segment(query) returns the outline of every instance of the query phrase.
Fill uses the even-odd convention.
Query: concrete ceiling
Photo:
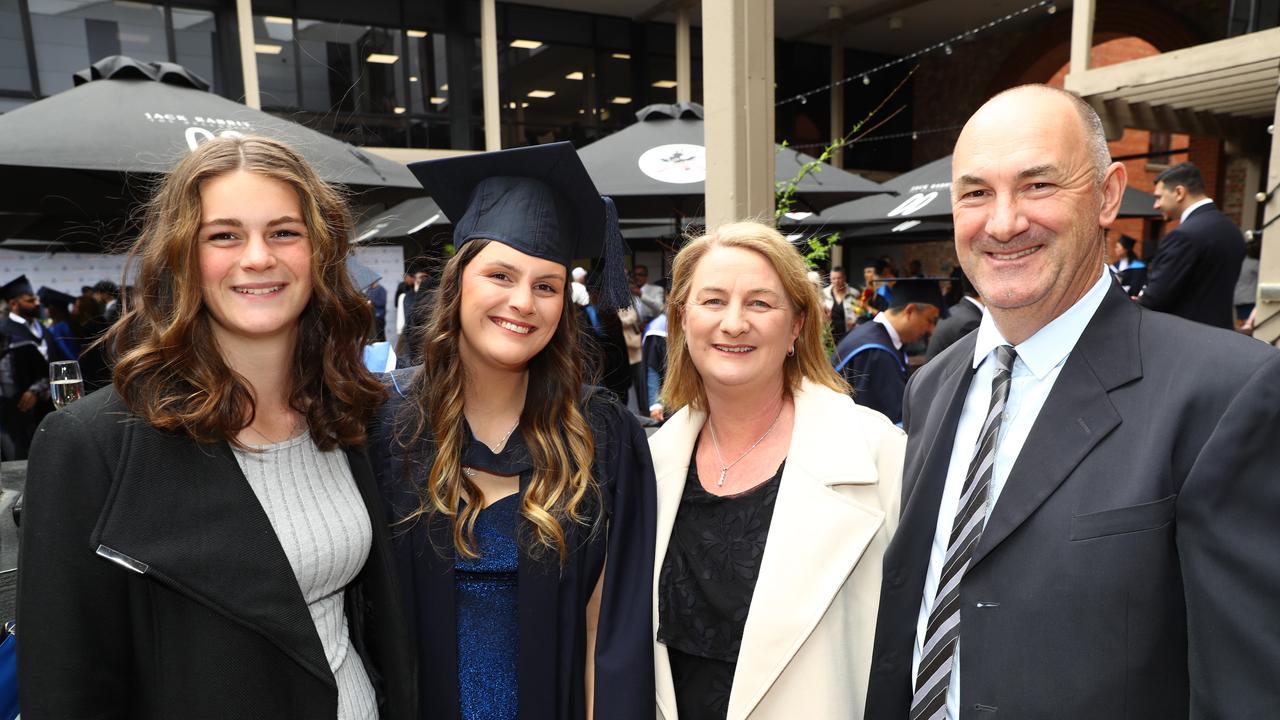
[[[1034,4],[1036,0],[875,0],[775,0],[775,35],[783,39],[825,43],[830,41],[832,31],[838,28],[846,47],[893,55],[908,54]],[[527,0],[523,4],[671,23],[680,0]],[[700,27],[700,2],[692,0],[692,23]],[[1034,21],[1043,17],[1047,10],[1042,8],[1022,17],[1020,22]],[[1070,12],[1071,0],[1057,0],[1056,12]],[[842,20],[831,22],[832,8],[837,8]]]

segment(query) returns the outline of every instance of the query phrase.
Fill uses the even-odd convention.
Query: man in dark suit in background
[[[1154,191],[1156,207],[1167,222],[1179,219],[1179,225],[1162,239],[1152,261],[1146,287],[1138,301],[1148,308],[1173,314],[1195,321],[1229,329],[1234,328],[1234,290],[1245,252],[1244,240],[1240,231],[1205,194],[1204,182],[1199,170],[1192,163],[1182,163],[1166,170],[1157,177]]]
[[[902,420],[902,399],[908,376],[907,356],[904,345],[916,342],[933,331],[943,302],[936,282],[923,280],[901,280],[895,285],[892,305],[869,322],[858,325],[839,342],[831,360],[836,371],[842,374],[853,390],[853,399],[859,404],[882,413],[894,423],[900,424]]]
[[[962,271],[952,273],[951,282],[959,286],[961,296],[960,300],[949,307],[947,317],[940,320],[930,338],[926,353],[926,359],[931,360],[948,347],[978,327],[982,318],[983,306],[979,295]]]
[[[908,433],[900,523],[886,557],[865,717],[889,719],[1112,718],[1139,720],[1280,718],[1280,523],[1280,352],[1237,334],[1148,310],[1131,301],[1104,266],[1105,229],[1115,221],[1125,184],[1125,166],[1110,161],[1101,121],[1089,106],[1069,93],[1044,86],[1025,86],[997,95],[968,121],[955,146],[952,190],[957,256],[989,310],[978,329],[916,372],[906,392],[904,419]]]

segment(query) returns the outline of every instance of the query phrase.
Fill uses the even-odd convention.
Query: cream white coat
[[[898,522],[905,434],[880,414],[855,404],[848,396],[807,381],[795,395],[795,419],[787,459],[744,632],[730,698],[727,720],[781,720],[785,718],[862,718],[875,631],[883,555]],[[697,436],[705,420],[705,413],[682,408],[649,440],[656,471],[658,504],[653,603],[657,717],[669,720],[678,718],[667,647],[656,640],[658,617],[657,586]]]

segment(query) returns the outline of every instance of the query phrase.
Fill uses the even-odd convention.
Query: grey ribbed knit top
[[[234,449],[236,459],[274,528],[305,598],[338,688],[338,720],[377,720],[376,698],[360,656],[351,647],[344,605],[344,590],[363,568],[371,548],[372,532],[369,513],[358,491],[345,453],[340,448],[322,453],[307,432],[297,437],[279,443],[254,447],[255,452]]]

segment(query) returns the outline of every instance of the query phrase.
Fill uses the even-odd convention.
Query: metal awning
[[[1280,88],[1280,27],[1113,65],[1067,74],[1064,88],[1081,96],[1096,109],[1106,125],[1108,137],[1118,137],[1125,127],[1223,137],[1250,133],[1267,124],[1273,117]]]

